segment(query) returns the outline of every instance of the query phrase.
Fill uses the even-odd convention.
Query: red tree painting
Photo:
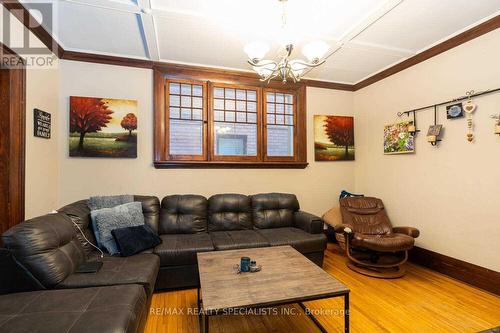
[[[124,116],[121,122],[121,126],[125,129],[129,131],[129,139],[131,139],[132,135],[132,131],[137,129],[137,118],[133,113],[129,113],[125,116]]]
[[[78,97],[71,96],[70,99],[70,133],[79,133],[80,135],[78,146],[78,151],[84,151],[84,139],[86,134],[101,131],[112,118],[111,115],[114,111],[109,110],[105,102],[100,98]]]
[[[354,146],[354,124],[353,117],[327,116],[325,122],[324,126],[325,132],[331,142],[338,146],[345,146],[345,155],[347,158],[349,151],[349,146]]]

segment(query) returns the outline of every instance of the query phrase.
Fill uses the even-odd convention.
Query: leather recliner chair
[[[381,278],[397,278],[403,276],[405,272],[401,265],[408,260],[408,252],[414,245],[414,238],[419,237],[419,230],[411,227],[392,227],[381,199],[370,197],[349,197],[340,200],[340,207],[342,218],[342,223],[334,227],[335,232],[344,236],[345,241],[344,245],[346,253],[350,261],[347,265],[350,269],[365,275]]]

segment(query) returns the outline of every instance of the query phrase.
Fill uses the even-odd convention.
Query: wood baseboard
[[[419,247],[414,247],[409,253],[409,261],[416,264],[420,265],[451,277],[490,292],[500,296],[500,273],[483,267],[479,266],[454,258]]]

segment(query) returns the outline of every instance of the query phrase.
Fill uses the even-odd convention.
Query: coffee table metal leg
[[[349,325],[349,319],[350,321],[349,314],[349,293],[346,293],[344,296],[344,321],[345,321],[344,325],[345,329],[345,333],[349,333],[350,330]]]
[[[322,333],[328,333],[327,331],[317,319],[311,313],[309,309],[301,302],[299,303],[298,303],[304,311],[305,313],[313,322]]]

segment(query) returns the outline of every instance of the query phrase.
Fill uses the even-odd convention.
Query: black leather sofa
[[[165,197],[161,202],[155,196],[135,196],[135,200],[141,202],[146,223],[162,238],[162,244],[151,250],[126,258],[107,256],[103,258],[103,266],[99,272],[88,274],[75,273],[76,267],[85,260],[98,260],[99,254],[81,235],[74,222],[90,242],[95,243],[87,200],[81,200],[63,207],[55,214],[50,214],[26,221],[8,230],[2,237],[6,249],[1,252],[5,260],[1,260],[0,264],[10,277],[11,288],[2,287],[2,291],[18,292],[0,296],[0,332],[16,331],[15,321],[30,326],[35,320],[49,332],[59,331],[80,332],[91,331],[136,332],[144,324],[153,290],[195,287],[199,284],[196,257],[197,252],[284,245],[291,245],[321,267],[327,238],[323,235],[323,221],[318,217],[301,211],[295,194],[269,193],[249,196],[238,194],[220,194],[207,198],[197,195],[174,195]],[[42,315],[53,310],[73,319],[74,325],[68,327],[66,321],[57,322],[51,314]],[[98,321],[92,329],[83,326],[84,320]],[[113,316],[114,320],[102,321],[102,313]],[[15,302],[17,308],[23,311],[14,311],[9,304]],[[68,308],[59,305],[70,298]],[[92,299],[85,303],[89,295],[93,295]]]

